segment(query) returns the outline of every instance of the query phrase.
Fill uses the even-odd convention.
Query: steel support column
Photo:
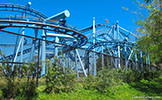
[[[118,42],[118,68],[120,68],[120,46]]]
[[[104,54],[104,48],[105,47],[101,46],[102,52],[102,69],[104,72],[104,57],[103,52]]]
[[[74,51],[75,61],[75,68],[77,75],[78,79],[79,78],[79,74],[77,61],[77,56],[76,51]]]
[[[120,68],[120,46],[119,39],[120,41],[119,33],[120,35],[119,30],[119,22],[117,20],[116,25],[116,33],[118,44],[118,54],[117,52],[118,56],[117,54],[118,59],[118,63],[117,67]]]
[[[20,58],[20,62],[23,62],[23,52],[24,40],[24,36],[21,37],[23,38],[20,39],[22,39],[21,46],[21,53]],[[25,28],[23,28],[22,32],[23,33],[21,34],[24,35],[25,31]]]
[[[19,51],[21,45],[23,45],[22,42],[24,38],[23,36],[21,37],[21,38],[18,46],[16,52],[15,56],[13,60],[13,62],[15,62],[17,58]],[[12,68],[11,68],[13,72],[14,68],[14,64],[12,64]],[[24,31],[26,30],[24,30],[22,31],[22,35],[23,35],[24,35]]]
[[[34,39],[33,39],[31,51],[30,57],[30,61],[31,63],[34,57],[34,53],[36,45],[36,41],[38,40]],[[33,30],[35,31],[35,36],[33,37],[37,38],[38,34],[38,29]]]
[[[45,75],[46,73],[45,61],[46,59],[46,40],[45,42],[46,38],[46,31],[44,29],[42,33],[42,39],[45,41],[42,41],[42,48],[40,49],[42,49],[41,53],[42,59],[42,75]]]
[[[140,51],[140,59],[141,65],[141,69],[143,69],[143,62],[142,55],[142,51]]]
[[[56,43],[55,45],[55,57],[58,57],[58,47],[56,47],[57,45]],[[56,36],[55,41],[57,43],[59,43],[59,38],[57,37]]]
[[[93,16],[93,45],[95,45],[95,38],[96,38],[95,35],[95,18]],[[94,75],[95,77],[97,72],[96,71],[96,60],[95,53],[93,53],[93,57],[94,67]],[[94,47],[94,52],[95,50],[95,46]]]
[[[77,55],[81,66],[83,70],[84,75],[87,77],[87,73],[86,72],[83,64],[80,57],[79,53],[77,49],[75,49]]]
[[[135,65],[137,71],[138,69],[138,60],[136,52],[134,56],[135,58]]]
[[[127,63],[127,46],[125,42],[124,47],[124,52],[125,62],[126,70],[127,68],[128,67],[126,63]]]

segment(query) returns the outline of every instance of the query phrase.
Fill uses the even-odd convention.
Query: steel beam
[[[77,49],[75,49],[77,55],[81,66],[83,70],[85,76],[87,77],[87,74],[83,64],[80,57],[79,53]]]
[[[42,41],[42,47],[41,48],[42,52],[41,50],[42,62],[42,75],[45,75],[46,73],[46,68],[45,64],[46,58],[46,41]],[[46,40],[46,31],[44,30],[42,30],[42,39],[45,40]]]

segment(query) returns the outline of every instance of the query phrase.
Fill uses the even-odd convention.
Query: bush
[[[162,70],[156,70],[158,69],[154,70],[156,69],[152,70],[148,68],[144,68],[141,74],[143,75],[140,75],[144,78],[142,79],[150,80],[154,78],[157,78],[161,75],[162,71]]]
[[[160,76],[160,73],[161,71],[145,69],[141,71],[129,69],[125,70],[124,69],[123,67],[119,69],[113,69],[107,68],[103,70],[105,71],[100,71],[98,72],[96,77],[95,77],[92,75],[91,75],[86,78],[84,84],[83,82],[83,87],[86,89],[94,89],[100,91],[98,92],[106,93],[110,93],[110,92],[114,93],[115,91],[114,86],[117,85],[118,85],[123,82],[129,83],[133,82],[137,82],[143,79],[149,80]]]
[[[25,100],[29,100],[29,98],[31,98],[37,95],[36,86],[35,82],[31,80],[29,83],[29,84],[28,86],[26,82],[23,83],[23,81],[19,86],[20,93],[18,95],[19,97],[23,97],[27,99]]]
[[[105,93],[109,93],[115,89],[112,88],[116,85],[120,84],[122,82],[120,78],[120,73],[117,73],[119,72],[115,69],[113,69],[107,68],[109,69],[104,69],[104,71],[99,71],[96,77],[95,77],[91,75],[87,77],[84,84],[84,88],[87,89],[95,89],[99,91],[100,92]]]
[[[1,89],[0,90],[0,99],[3,98],[3,93]]]
[[[141,73],[135,70],[134,71],[130,69],[124,70],[121,68],[119,71],[120,75],[121,73],[121,78],[123,81],[124,82],[131,83],[129,82],[134,82],[138,81],[142,79],[141,74]]]
[[[129,69],[125,70],[122,68],[117,71],[120,73],[121,73],[121,78],[123,81],[124,82],[130,83],[131,82],[138,82],[143,79],[148,80],[150,80],[154,78],[158,78],[161,74],[162,71],[160,70],[151,70],[148,68],[144,68],[144,69],[140,71],[141,70],[135,70]]]
[[[53,64],[51,61],[47,60],[48,71],[46,75],[45,74],[46,80],[46,85],[47,87],[45,91],[48,92],[46,93],[53,92],[58,93],[62,91],[63,92],[69,92],[73,90],[74,89],[74,85],[75,81],[74,80],[76,76],[76,74],[70,70],[70,68],[62,66],[60,62],[59,62],[60,60],[55,58],[55,62]]]
[[[17,83],[12,81],[13,80],[8,80],[6,85],[2,87],[1,88],[1,89],[3,93],[3,97],[8,99],[13,98],[17,97],[16,96],[19,92],[18,86]]]
[[[97,85],[97,78],[93,76],[95,75],[88,75],[90,76],[86,77],[83,83],[83,88],[88,89],[86,90],[91,89],[96,89]]]

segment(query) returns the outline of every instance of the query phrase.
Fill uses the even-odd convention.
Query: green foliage
[[[48,92],[46,93],[53,92],[58,93],[62,91],[65,92],[69,92],[74,89],[74,82],[75,84],[74,80],[76,76],[76,74],[75,73],[70,71],[70,68],[62,66],[60,60],[61,59],[56,59],[55,57],[55,62],[52,63],[52,62],[48,60],[47,59],[46,64],[48,67],[48,71],[46,75],[45,74],[46,79],[46,83],[47,87],[45,91]]]
[[[116,85],[119,85],[121,82],[120,73],[117,73],[119,72],[115,69],[106,68],[108,69],[106,69],[105,67],[104,71],[102,71],[98,72],[97,79],[98,77],[98,86],[97,90],[98,90],[105,93],[111,93],[109,92],[113,91],[113,87]]]
[[[128,83],[134,82],[138,82],[143,79],[148,80],[155,79],[153,78],[158,78],[161,74],[162,70],[151,70],[148,66],[146,67],[145,67],[141,70],[134,70],[127,68],[129,69],[124,69],[124,67],[120,68],[118,71],[118,73],[120,73],[121,78],[123,82]]]
[[[117,73],[119,72],[115,69],[111,69],[107,68],[109,69],[104,69],[104,71],[99,71],[96,77],[95,77],[91,75],[87,77],[84,83],[84,88],[87,89],[94,89],[100,92],[105,93],[109,93],[115,89],[113,88],[115,85],[119,85],[121,82],[120,73]]]
[[[27,98],[35,96],[37,94],[36,91],[36,85],[34,81],[34,79],[36,76],[36,75],[40,74],[39,70],[38,68],[36,72],[36,62],[30,63],[32,64],[19,65],[15,65],[7,63],[6,62],[8,61],[7,59],[3,61],[4,63],[3,62],[0,66],[0,71],[1,69],[2,73],[0,73],[3,80],[3,81],[7,82],[4,84],[3,83],[1,87],[0,85],[0,89],[1,89],[3,94],[3,98],[8,98],[6,99],[15,98],[17,96],[22,96],[28,100],[30,100]],[[5,56],[0,50],[0,54],[3,58]],[[24,80],[25,78],[26,80],[26,81]]]
[[[152,70],[148,68],[144,68],[142,72],[141,73],[141,77],[143,77],[143,79],[148,80],[149,80],[160,77],[160,76],[162,72],[162,70]]]
[[[3,96],[3,93],[1,89],[0,90],[0,100]]]
[[[19,92],[18,97],[22,97],[26,100],[28,100],[32,98],[37,95],[36,86],[35,82],[31,80],[28,84],[28,86],[26,82],[22,82],[19,86]]]
[[[141,38],[138,42],[138,44],[140,44],[142,48],[145,52],[149,52],[150,54],[151,63],[155,63],[157,64],[162,63],[161,60],[162,62],[162,40],[161,42],[162,38],[162,10],[161,12],[162,7],[161,5],[162,1],[160,0],[154,0],[154,2],[147,4],[143,3],[143,5],[140,4],[141,7],[145,8],[145,9],[149,14],[146,19],[145,17],[144,20],[140,19],[137,22],[138,25],[140,25],[139,31],[142,31],[140,32],[147,34]]]
[[[19,92],[17,84],[11,80],[8,80],[7,83],[7,85],[3,87],[1,87],[1,89],[3,92],[3,97],[7,98],[10,99],[8,98],[12,98],[16,97],[16,96]]]
[[[96,89],[97,85],[97,77],[94,77],[94,75],[88,75],[90,76],[86,77],[85,81],[83,83],[83,87],[86,89]]]
[[[148,94],[150,96],[162,96],[162,84],[161,86],[162,81],[162,77],[157,77],[159,78],[155,78],[150,80],[144,80],[144,79],[140,81],[135,83],[131,83],[130,85],[137,90],[142,91],[144,93]]]
[[[136,70],[129,69],[125,70],[121,68],[119,71],[121,74],[121,78],[123,81],[124,82],[130,83],[131,82],[135,82],[140,80],[144,77],[141,77],[141,72],[140,72]]]

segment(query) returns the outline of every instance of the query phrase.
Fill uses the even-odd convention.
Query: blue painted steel
[[[142,54],[143,56],[142,51],[140,51],[140,58],[141,68],[143,68],[143,60],[142,56]]]
[[[5,32],[7,32],[7,28],[5,27],[12,28],[24,28],[24,32],[26,28],[34,29],[35,30],[34,35],[35,38],[41,36],[37,36],[38,34],[38,30],[42,30],[43,31],[42,35],[42,39],[45,40],[49,38],[52,39],[49,41],[54,41],[60,44],[63,44],[64,46],[56,44],[52,46],[56,46],[54,48],[48,47],[52,49],[53,49],[52,54],[54,53],[58,58],[59,56],[58,50],[62,50],[70,59],[70,60],[75,61],[75,69],[77,73],[77,77],[79,77],[79,73],[81,72],[78,63],[79,60],[84,73],[86,77],[87,73],[87,69],[88,70],[96,76],[97,72],[96,69],[96,60],[99,56],[95,53],[91,53],[92,51],[94,52],[98,52],[102,54],[102,69],[104,69],[104,58],[103,53],[104,55],[104,48],[109,50],[108,51],[108,55],[112,56],[111,59],[111,67],[115,66],[116,68],[120,68],[121,63],[120,62],[120,58],[125,58],[125,65],[127,66],[134,60],[136,68],[137,69],[138,68],[137,61],[138,61],[136,51],[138,48],[134,49],[136,45],[135,42],[137,36],[131,32],[119,26],[119,22],[118,21],[113,25],[95,24],[95,19],[93,19],[93,26],[80,30],[65,24],[61,24],[59,23],[60,19],[65,19],[65,17],[69,17],[71,15],[70,14],[67,10],[51,17],[48,17],[41,13],[33,9],[28,6],[24,6],[8,4],[0,4],[0,11],[9,11],[18,12],[22,13],[24,15],[0,15],[0,27],[4,31],[0,30],[0,31]],[[36,49],[38,49],[37,41],[33,40],[31,48],[23,48],[24,43],[23,42],[23,38],[20,39],[19,46],[17,41],[14,54],[7,55],[6,57],[0,58],[1,62],[2,61],[6,58],[12,59],[13,62],[15,62],[17,57],[21,55],[21,61],[23,61],[23,55],[27,53],[30,53],[30,60],[34,57],[34,53]],[[42,61],[43,69],[42,75],[45,74],[46,69],[45,66],[45,60],[47,56],[48,58],[46,47],[51,44],[46,44],[46,42],[42,40],[41,49],[41,57]],[[85,45],[85,50],[88,50],[83,53],[73,49],[80,48]],[[140,51],[140,58],[141,66],[143,66],[143,55],[142,51],[138,50]],[[55,34],[57,36],[50,36],[46,34],[46,31],[50,31],[50,32]],[[149,58],[149,54],[147,54],[146,57],[146,64],[150,64]],[[88,34],[86,33],[91,30],[93,29],[93,33]],[[74,56],[68,51],[71,51],[74,50]],[[68,64],[66,65],[70,66],[71,71],[73,67],[69,65],[69,58],[68,60]],[[87,60],[88,59],[87,63],[83,64],[83,60]],[[83,33],[88,35],[86,36],[80,33]],[[19,51],[19,50],[21,46],[21,51]],[[93,62],[90,61],[90,63],[89,60],[93,60]],[[102,28],[104,30],[101,30],[101,26]],[[130,41],[130,40],[134,40],[135,41]],[[85,56],[89,55],[88,56],[88,58]],[[53,51],[55,50],[55,54]],[[16,50],[17,47],[17,52]],[[92,69],[93,66],[93,71]]]
[[[101,45],[102,52],[101,50],[102,54],[102,69],[104,72],[104,54],[103,56],[104,51],[104,47],[102,46]]]
[[[0,11],[11,11],[23,13],[25,12],[27,14],[32,16],[41,18],[46,19],[47,17],[47,16],[36,10],[26,6],[11,4],[0,4],[0,9],[1,7]]]
[[[46,73],[46,68],[45,64],[46,56],[46,42],[44,41],[42,41],[42,47],[41,51],[42,63],[42,73],[40,74],[45,75]],[[43,40],[46,40],[46,32],[47,31],[43,30],[42,37]]]
[[[97,44],[96,43],[96,38],[95,29],[96,31],[95,26],[95,18],[93,18],[93,45]],[[94,52],[93,55],[93,59],[94,67],[93,65],[94,69],[94,75],[95,77],[97,73],[96,68],[96,56]],[[93,47],[94,51],[96,51],[95,48],[94,49]]]
[[[67,10],[64,11],[59,13],[48,18],[47,19],[48,21],[52,21],[53,22],[57,21],[61,19],[65,19],[65,18],[70,16],[70,12]]]
[[[55,57],[58,57],[58,48],[56,46],[57,44],[55,44],[55,53]],[[56,36],[55,41],[57,43],[59,43],[59,38],[57,37]]]
[[[37,40],[33,39],[32,44],[30,57],[29,61],[32,62],[32,61],[34,57],[34,53],[36,46],[36,41]],[[38,29],[34,29],[35,33],[35,38],[37,38],[38,34]]]
[[[20,61],[21,62],[23,62],[23,51],[24,41],[24,37],[25,36],[23,36],[22,37],[21,48]],[[23,35],[24,35],[25,32],[25,28],[22,29],[22,36]]]
[[[77,56],[76,51],[74,51],[75,61],[75,68],[77,75],[78,79],[79,77],[79,73],[77,61]]]

